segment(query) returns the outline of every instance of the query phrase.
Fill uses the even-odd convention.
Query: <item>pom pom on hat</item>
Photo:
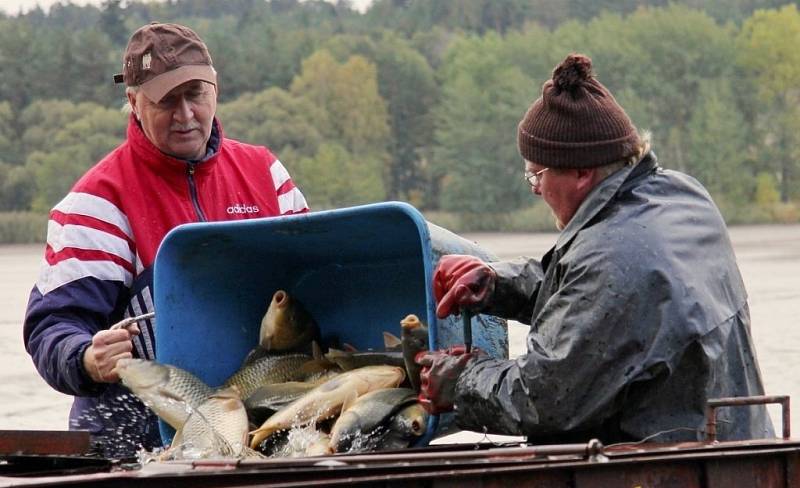
[[[552,78],[544,83],[541,97],[532,104],[518,126],[518,146],[521,156],[528,161],[548,167],[565,168],[587,168],[600,166],[622,160],[632,155],[638,150],[639,136],[629,117],[607,89],[594,76],[590,57],[579,54],[570,54],[553,71]]]
[[[583,55],[577,54],[571,54],[554,69],[552,77],[553,82],[556,88],[562,91],[566,91],[572,94],[576,89],[580,87],[586,82],[593,78],[592,66],[591,59]]]

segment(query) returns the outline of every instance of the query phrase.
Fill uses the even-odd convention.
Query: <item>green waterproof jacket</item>
[[[457,382],[455,423],[465,429],[512,435],[527,435],[530,442],[578,442],[598,437],[604,444],[645,439],[668,442],[703,439],[704,432],[704,405],[709,398],[764,395],[752,339],[746,293],[724,222],[706,190],[693,177],[660,168],[651,152],[636,165],[624,168],[606,179],[591,192],[541,262],[529,259],[492,263],[498,278],[493,298],[485,312],[532,325],[527,338],[527,353],[514,360],[486,358],[471,362]],[[717,437],[722,440],[772,437],[772,425],[764,406],[722,408],[718,414]]]

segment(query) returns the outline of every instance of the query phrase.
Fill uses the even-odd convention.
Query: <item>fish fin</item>
[[[253,436],[250,442],[250,448],[254,449],[258,449],[259,445],[265,440],[273,433],[277,430],[272,427],[266,427],[262,425],[262,426],[254,431],[253,431],[248,434]]]
[[[328,352],[324,356],[326,360],[334,364],[344,371],[353,370],[351,358],[352,354],[351,352],[339,350],[340,349],[329,348]]]
[[[388,350],[392,350],[397,349],[402,347],[402,342],[400,338],[393,334],[389,332],[383,332],[384,347]]]
[[[172,391],[166,388],[158,387],[157,390],[160,395],[170,400],[187,404],[188,406],[188,403],[184,397],[177,395]]]
[[[342,346],[343,350],[347,352],[358,352],[358,349],[352,345],[347,343],[343,343]]]
[[[182,427],[178,429],[177,429],[172,439],[170,446],[171,448],[182,445],[183,443],[183,429]]]
[[[358,398],[358,394],[354,389],[346,395],[342,404],[341,412],[344,412],[354,404]]]
[[[265,356],[269,355],[268,349],[261,344],[260,344],[250,351],[243,361],[241,367],[244,367],[251,364]]]
[[[323,354],[325,358],[330,360],[331,357],[338,357],[345,356],[349,355],[349,353],[345,351],[339,349],[333,348],[329,348],[327,353]]]
[[[225,385],[214,389],[209,397],[221,398],[228,399],[241,399],[241,390],[239,386],[235,384],[230,385]]]
[[[311,345],[312,351],[312,358],[316,360],[318,359],[322,359],[323,357],[323,353],[321,347],[317,341],[313,340]]]

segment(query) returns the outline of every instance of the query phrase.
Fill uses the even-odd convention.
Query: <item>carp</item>
[[[396,414],[408,406],[417,403],[417,395],[414,390],[406,388],[390,388],[371,391],[361,396],[341,414],[332,427],[330,435],[330,452],[361,452],[374,450],[390,432],[390,422]],[[405,434],[406,427],[402,425]]]
[[[422,368],[415,361],[415,357],[419,352],[428,350],[429,339],[427,326],[421,322],[416,315],[410,314],[401,321],[401,331],[402,353],[406,370],[408,374],[410,384],[415,391],[419,391],[420,387],[420,382],[419,375]]]
[[[311,382],[302,382],[294,381],[292,382],[276,383],[261,386],[245,399],[244,404],[250,419],[254,424],[259,425],[263,423],[266,419],[277,411],[285,407],[319,385]]]
[[[306,374],[302,367],[311,360],[311,356],[300,354],[288,354],[286,355],[269,355],[247,362],[235,373],[225,381],[224,387],[236,386],[242,399],[246,399],[261,386],[269,384],[303,380]]]
[[[373,390],[385,388],[397,387],[405,378],[405,373],[402,368],[391,366],[369,366],[342,373],[320,385],[286,407],[280,410],[266,420],[259,428],[252,432],[251,447],[255,449],[260,445],[262,441],[275,432],[290,428],[296,425],[303,425],[324,420],[336,415],[360,396]]]
[[[341,368],[339,366],[325,358],[320,346],[315,340],[311,343],[312,358],[301,367],[302,378],[306,382],[313,382],[318,384],[341,372]]]
[[[259,346],[267,351],[290,351],[297,350],[319,339],[319,328],[314,320],[301,303],[292,297],[285,290],[278,290],[274,294],[266,312],[261,321],[259,337]]]
[[[374,351],[352,352],[329,348],[329,351],[323,356],[329,361],[336,364],[344,371],[352,370],[367,366],[388,365],[401,367],[405,366],[403,356],[401,352],[391,351]]]
[[[389,422],[388,430],[387,434],[377,441],[376,450],[397,449],[408,447],[426,432],[428,423],[429,415],[419,402],[414,402],[401,409]]]
[[[249,426],[245,408],[235,387],[216,390],[191,413],[182,427],[177,430],[170,448],[164,454],[172,459],[237,458],[253,455],[245,452]]]
[[[175,366],[163,364],[154,361],[135,358],[122,358],[117,363],[115,369],[123,384],[134,393],[137,397],[163,420],[175,429],[181,428],[192,410],[200,406],[212,393],[212,389],[201,380],[189,372]]]

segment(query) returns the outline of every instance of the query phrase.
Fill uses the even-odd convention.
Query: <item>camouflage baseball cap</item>
[[[124,83],[128,86],[139,86],[150,100],[157,103],[171,90],[177,86],[191,80],[201,80],[216,85],[216,72],[212,65],[212,60],[205,44],[196,33],[187,27],[177,24],[153,22],[138,29],[130,38],[123,59],[123,73],[113,76],[116,83]]]

